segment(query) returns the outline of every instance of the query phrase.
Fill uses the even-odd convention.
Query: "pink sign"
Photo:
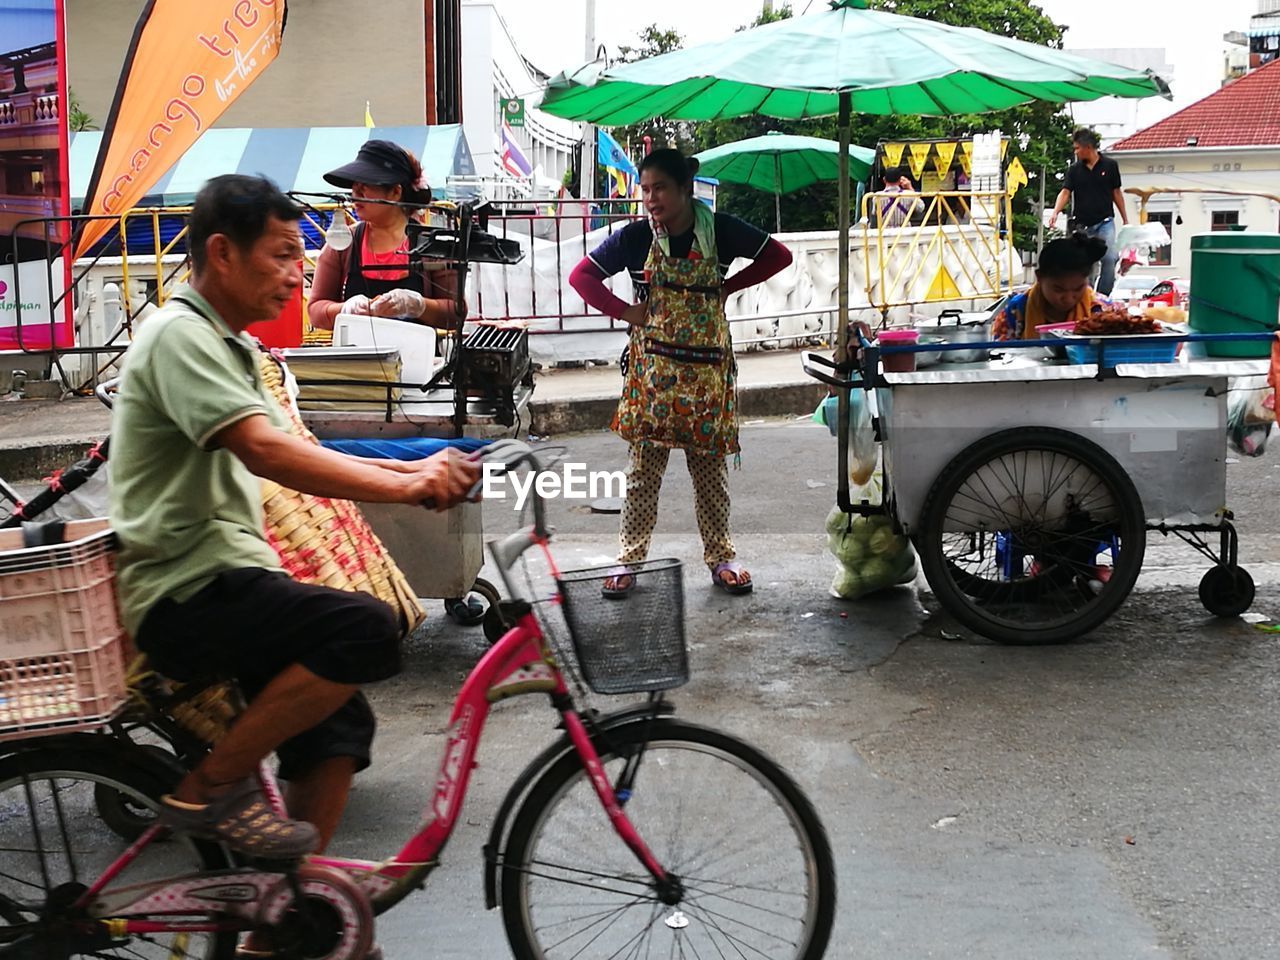
[[[63,0],[9,0],[0,7],[0,126],[0,348],[34,350],[72,346],[73,333],[70,298],[62,296],[68,285],[69,262],[62,248],[67,226],[51,218],[66,217],[70,211],[66,110],[67,94]]]

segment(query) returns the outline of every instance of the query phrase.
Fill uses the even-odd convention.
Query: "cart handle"
[[[816,368],[820,367],[846,374],[852,368],[852,364],[841,365],[817,352],[807,351],[801,353],[801,362],[804,372],[813,379],[839,389],[851,389],[855,387],[861,387],[863,383],[860,376],[856,379],[839,379]]]

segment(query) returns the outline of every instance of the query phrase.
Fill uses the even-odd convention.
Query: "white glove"
[[[368,308],[372,315],[381,317],[419,319],[426,308],[426,299],[420,294],[409,289],[397,288],[375,298]]]
[[[345,301],[340,307],[339,314],[370,315],[370,309],[371,301],[366,295],[356,295]]]

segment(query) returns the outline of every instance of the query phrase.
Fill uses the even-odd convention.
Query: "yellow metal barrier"
[[[190,206],[131,209],[119,217],[115,228],[119,249],[126,252],[120,263],[122,305],[131,332],[134,317],[149,303],[162,306],[176,287],[188,281],[191,273],[190,258],[174,251],[188,235],[188,226],[185,221],[191,211]],[[332,331],[315,329],[310,324],[307,311],[311,280],[319,250],[304,249],[303,320],[303,343],[330,343]],[[136,280],[139,266],[152,259],[154,274],[143,278],[155,280],[155,292],[141,301],[130,294],[131,267]],[[323,236],[328,225],[317,218],[319,213],[329,213],[340,208],[335,204],[317,204],[303,212],[303,220]],[[129,254],[126,239],[132,231],[134,245],[138,243],[140,230],[136,225],[140,221],[148,224],[150,236],[150,251]],[[161,225],[162,218],[183,217],[184,223],[180,229],[168,242],[164,241]]]
[[[955,191],[924,194],[887,192],[866,193],[862,206],[864,278],[868,304],[884,313],[892,307],[924,303],[956,301],[1002,295],[1013,280],[1012,223],[1011,198],[1004,192],[975,193]]]

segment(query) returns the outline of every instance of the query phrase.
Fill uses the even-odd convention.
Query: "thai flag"
[[[514,177],[531,177],[533,167],[517,141],[509,124],[504,121],[501,126],[500,141],[501,148],[500,155],[500,162],[504,171]]]

